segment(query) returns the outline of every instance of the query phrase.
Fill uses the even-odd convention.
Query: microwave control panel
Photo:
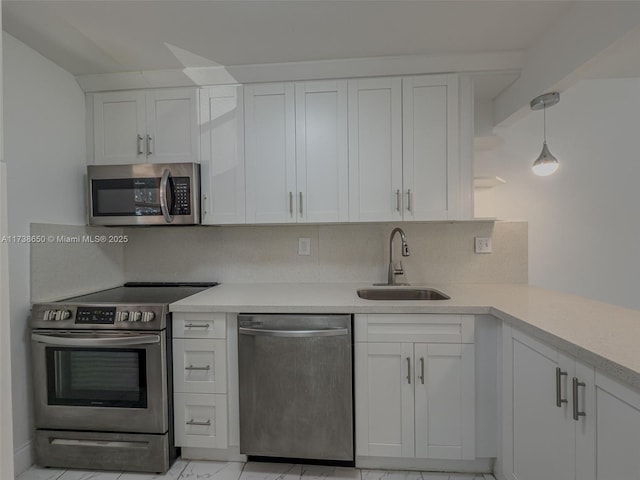
[[[175,196],[174,203],[174,215],[191,215],[191,196],[190,181],[189,177],[173,177],[174,192]]]

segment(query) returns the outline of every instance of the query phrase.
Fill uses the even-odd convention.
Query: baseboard
[[[33,444],[31,440],[14,450],[14,474],[16,477],[30,468],[34,463]]]
[[[440,472],[471,473],[489,473],[493,472],[493,459],[459,460],[441,460],[386,457],[378,457],[356,456],[356,467],[366,469],[410,470],[415,471]]]
[[[226,449],[191,448],[185,447],[181,447],[181,458],[189,460],[206,460],[219,461],[242,462],[248,461],[246,455],[240,454],[239,446],[231,446]]]

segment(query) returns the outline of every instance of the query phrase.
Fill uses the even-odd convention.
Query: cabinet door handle
[[[396,192],[396,209],[399,213],[401,210],[401,193],[400,189],[397,189]]]
[[[407,377],[408,384],[411,384],[411,361],[410,357],[406,357],[407,365]]]
[[[289,206],[290,216],[293,217],[293,192],[289,192]]]
[[[301,192],[299,192],[299,208],[300,216],[302,219],[303,215],[303,193]]]
[[[146,148],[147,152],[146,155],[149,156],[153,153],[152,150],[152,137],[149,135],[147,135],[146,138]]]
[[[199,324],[187,323],[189,324],[185,324],[185,328],[200,328],[209,329],[210,325],[208,324]]]
[[[561,376],[567,376],[567,372],[563,372],[560,367],[556,367],[556,406],[561,408],[563,403],[568,403],[568,400],[566,398],[562,399],[562,383]]]
[[[579,407],[578,388],[581,387],[586,387],[586,384],[584,382],[580,382],[576,377],[573,377],[573,419],[578,422],[580,416],[586,416],[586,411],[580,411]]]
[[[421,374],[419,377],[420,380],[422,385],[424,385],[425,381],[425,362],[424,357],[422,357],[420,358],[421,370]]]
[[[186,367],[185,366],[185,370],[194,371],[208,371],[210,370],[210,366],[208,365],[201,367],[190,365]]]
[[[139,133],[137,136],[137,155],[139,156],[143,154],[143,138]]]
[[[186,425],[205,426],[211,426],[211,420],[207,420],[206,422],[198,422],[193,420],[195,419],[190,419],[190,420],[186,422]]]
[[[411,191],[409,188],[407,191],[407,209],[410,213],[412,211],[411,200]]]

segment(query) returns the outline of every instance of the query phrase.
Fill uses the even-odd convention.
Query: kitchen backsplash
[[[32,223],[30,231],[32,238],[39,241],[31,243],[30,260],[31,302],[42,302],[77,295],[121,285],[124,281],[124,252],[122,240],[122,229]]]
[[[379,224],[265,226],[124,228],[130,240],[123,248],[126,281],[159,280],[172,281],[176,280],[234,282],[385,282],[388,264],[389,233],[397,224]],[[400,257],[399,236],[395,241],[394,259],[402,260],[406,274],[405,281],[412,283],[528,283],[527,222],[463,222],[459,223],[441,223],[401,224],[407,236],[410,257]],[[474,236],[492,236],[493,254],[474,254]],[[312,253],[308,256],[298,256],[298,238],[310,238]]]
[[[47,240],[31,244],[31,301],[45,301],[117,286],[126,281],[205,281],[234,282],[385,282],[388,263],[389,233],[396,224],[280,226],[108,228],[43,224],[31,224],[31,234]],[[410,257],[401,257],[398,236],[395,242],[394,259],[402,260],[406,275],[402,281],[413,283],[527,283],[527,222],[462,222],[458,223],[418,223],[401,225],[406,234],[410,251]],[[474,240],[475,236],[492,237],[493,254],[474,254]],[[307,256],[298,255],[298,238],[310,238],[311,254]]]

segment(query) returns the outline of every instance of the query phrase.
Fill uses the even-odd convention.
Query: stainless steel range
[[[217,284],[213,283],[129,283],[124,286],[55,302],[33,305],[29,322],[31,329],[35,408],[36,438],[35,442],[36,462],[40,466],[155,472],[166,472],[176,455],[173,439],[173,429],[170,313],[167,305]]]

